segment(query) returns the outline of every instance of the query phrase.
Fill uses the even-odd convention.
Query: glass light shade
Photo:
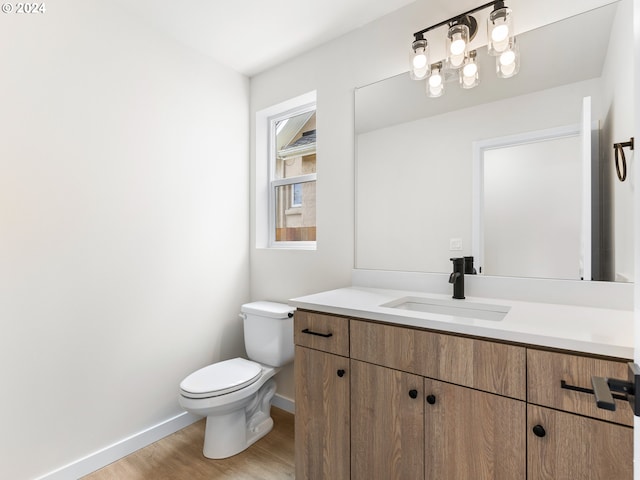
[[[509,45],[509,48],[496,57],[496,73],[499,78],[509,78],[516,75],[519,71],[520,65],[520,57],[515,38],[513,38]]]
[[[490,55],[496,56],[508,49],[510,42],[513,38],[513,25],[511,9],[504,7],[495,10],[491,12],[487,20],[487,28],[488,50]]]
[[[444,80],[440,68],[434,67],[430,76],[426,83],[426,89],[428,96],[433,98],[441,96],[444,92]]]
[[[474,49],[470,54],[462,69],[460,70],[459,74],[459,78],[460,84],[462,88],[467,89],[473,88],[479,84],[479,78],[478,67],[476,61],[476,52]]]
[[[429,48],[426,40],[422,39],[413,42],[410,60],[410,77],[414,80],[422,80],[429,76],[430,71],[429,56]]]
[[[447,34],[447,60],[449,68],[458,69],[462,67],[468,54],[469,34],[469,27],[464,24],[457,24],[450,27]]]

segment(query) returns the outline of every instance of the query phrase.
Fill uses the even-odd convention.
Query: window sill
[[[283,241],[281,242],[275,242],[266,247],[266,249],[281,250],[302,250],[315,251],[317,248],[315,241],[303,241],[289,242]]]
[[[285,215],[289,216],[292,215],[302,215],[302,208],[300,207],[293,207],[285,210]]]

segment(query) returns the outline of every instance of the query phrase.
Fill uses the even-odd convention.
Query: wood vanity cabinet
[[[591,376],[598,376],[624,379],[627,375],[627,362],[564,353],[527,349],[528,387],[528,412],[527,419],[528,441],[528,480],[587,479],[600,479],[633,480],[633,413],[626,399],[615,399],[616,411],[611,411],[597,408],[591,389]]]
[[[350,479],[350,371],[348,355],[348,319],[307,312],[298,311],[295,315],[295,325],[294,338],[295,344],[294,375],[296,380],[295,391],[295,478],[299,480],[342,479]]]
[[[526,414],[525,349],[521,347],[433,332],[351,319],[350,324],[350,347],[352,374],[352,408],[351,412],[352,460],[351,478],[411,479],[484,479],[517,480],[526,478],[526,433],[524,429]],[[367,380],[359,382],[360,372],[367,372]],[[375,401],[369,397],[377,393]]]
[[[349,479],[476,480],[603,479],[632,480],[632,412],[624,400],[617,402],[617,412],[609,412],[596,408],[593,395],[583,390],[590,388],[591,375],[626,378],[626,362],[542,350],[526,346],[298,310],[295,315],[296,439],[296,479]]]

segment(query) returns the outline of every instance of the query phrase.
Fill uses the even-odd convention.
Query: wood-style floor
[[[235,456],[221,460],[211,460],[203,456],[202,450],[205,426],[204,419],[134,453],[83,478],[83,480],[173,480],[177,479],[202,480],[285,480],[294,478],[294,415],[272,406],[273,430],[246,450]]]

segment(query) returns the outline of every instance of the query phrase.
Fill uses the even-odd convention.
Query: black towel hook
[[[626,180],[627,172],[626,160],[624,151],[624,147],[630,147],[630,150],[634,151],[634,137],[631,137],[629,142],[615,143],[613,144],[615,155],[615,166],[617,175],[620,181],[622,182]]]

